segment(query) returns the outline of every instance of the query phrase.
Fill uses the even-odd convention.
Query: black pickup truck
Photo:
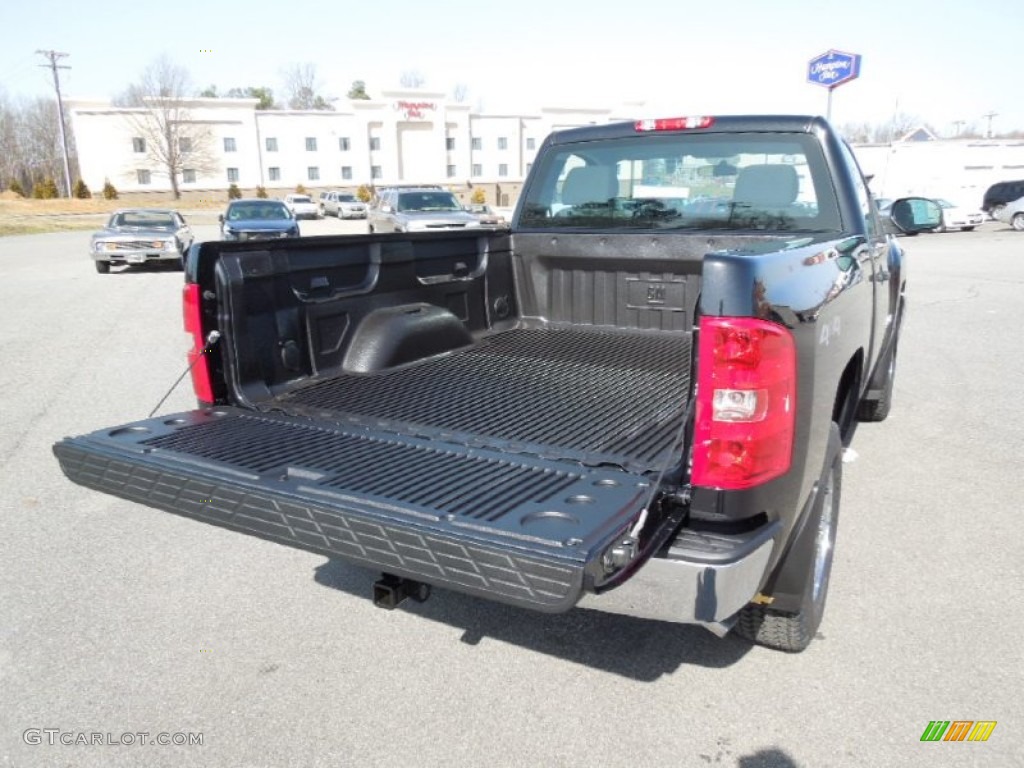
[[[899,199],[882,220],[849,148],[824,119],[798,116],[663,118],[566,130],[549,135],[536,157],[509,231],[472,230],[200,243],[188,253],[184,292],[185,326],[194,339],[190,371],[200,407],[63,440],[53,450],[72,481],[142,504],[378,570],[373,599],[384,608],[428,596],[433,585],[548,613],[583,607],[708,627],[790,652],[805,649],[822,619],[836,532],[842,455],[858,420],[881,421],[889,413],[906,284],[902,249],[894,235],[936,228],[942,218],[935,203],[917,198]]]

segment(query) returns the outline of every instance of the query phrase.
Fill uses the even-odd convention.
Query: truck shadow
[[[577,608],[565,614],[543,614],[436,588],[425,604],[406,600],[399,609],[462,630],[462,643],[473,646],[485,639],[493,639],[639,681],[654,681],[682,666],[694,665],[711,668],[727,667],[739,661],[753,646],[732,635],[720,640],[703,628],[608,614],[594,610]],[[314,578],[317,583],[366,600],[371,608],[372,585],[378,576],[373,572],[332,558],[316,568]]]

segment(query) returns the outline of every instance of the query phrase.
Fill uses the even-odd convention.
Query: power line
[[[70,54],[49,50],[39,50],[35,52],[49,59],[49,65],[37,65],[41,67],[48,66],[52,71],[58,106],[60,135],[61,138],[66,191],[69,199],[72,195],[70,168],[63,105],[59,80],[58,69],[71,69],[65,65],[58,65],[57,61],[68,56]]]

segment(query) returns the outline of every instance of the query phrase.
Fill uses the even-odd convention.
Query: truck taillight
[[[193,346],[188,352],[188,359],[194,391],[198,401],[211,405],[214,401],[214,397],[207,357],[204,352],[206,346],[202,326],[200,303],[201,296],[199,284],[186,284],[183,289],[183,310],[185,331],[191,336]]]
[[[796,398],[796,357],[794,339],[784,326],[753,318],[703,317],[700,322],[692,479],[693,485],[729,490],[749,488],[785,474],[790,466],[793,447]]]
[[[714,116],[687,116],[668,118],[646,119],[636,120],[634,126],[636,132],[669,131],[703,129],[711,127],[714,123]]]

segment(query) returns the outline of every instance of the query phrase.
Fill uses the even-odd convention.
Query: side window
[[[871,201],[869,192],[853,153],[847,144],[843,141],[842,146],[843,156],[852,176],[859,206],[864,219],[867,233],[871,236],[877,235],[880,231],[877,225],[876,213]]]

